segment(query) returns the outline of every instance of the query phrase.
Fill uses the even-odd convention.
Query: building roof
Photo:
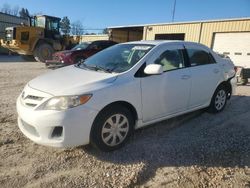
[[[107,28],[109,29],[113,29],[126,28],[143,27],[148,26],[165,25],[169,25],[184,24],[201,23],[218,22],[233,21],[250,20],[250,17],[243,17],[241,18],[233,18],[223,19],[207,20],[193,21],[177,22],[170,22],[162,23],[146,24],[131,25],[119,26],[113,26]]]
[[[11,17],[12,17],[19,19],[23,19],[21,20],[28,19],[23,17],[22,17],[9,14],[1,12],[0,13],[0,14],[5,15]]]
[[[44,17],[42,16],[47,17],[48,17],[56,19],[61,19],[61,18],[53,16],[42,14],[43,15],[38,14],[40,15],[34,15],[37,17]]]

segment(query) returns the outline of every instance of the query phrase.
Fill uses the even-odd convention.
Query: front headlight
[[[43,104],[37,109],[39,110],[64,110],[78,106],[86,103],[92,96],[91,94],[86,94],[88,95],[74,96],[64,96],[54,97],[50,99]]]

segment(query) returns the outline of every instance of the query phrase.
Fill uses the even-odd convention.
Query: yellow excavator
[[[80,42],[80,37],[74,37],[60,34],[60,18],[46,15],[38,15],[29,19],[30,23],[29,25],[22,24],[21,26],[13,27],[9,27],[5,29],[6,34],[5,39],[1,39],[0,44],[3,47],[8,49],[13,52],[15,52],[21,55],[26,59],[34,58],[36,61],[43,62],[52,59],[52,54],[57,51],[68,49],[76,44]]]

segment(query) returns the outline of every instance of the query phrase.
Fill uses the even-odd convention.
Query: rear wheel
[[[44,64],[46,60],[48,60],[52,59],[52,55],[54,52],[54,50],[51,45],[50,45],[46,43],[40,43],[42,44],[37,44],[39,45],[35,48],[34,52],[34,56],[35,60],[39,62],[44,62]]]
[[[225,107],[227,102],[228,93],[226,89],[223,85],[220,85],[216,90],[212,98],[209,108],[209,112],[213,113],[217,113],[222,111]]]
[[[98,149],[104,151],[112,151],[117,149],[123,146],[126,142],[133,131],[134,124],[134,120],[132,115],[130,111],[126,108],[122,106],[118,105],[115,105],[110,108],[106,109],[99,114],[94,122],[91,132],[91,144],[97,148]]]

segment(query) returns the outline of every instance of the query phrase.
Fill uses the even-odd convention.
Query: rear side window
[[[98,40],[97,42],[92,42],[88,47],[88,49],[102,49],[101,44]]]
[[[108,47],[107,46],[108,44],[104,42],[100,42],[98,45],[98,46],[100,49],[104,49]]]
[[[189,55],[190,65],[193,66],[197,66],[211,64],[215,63],[215,61],[211,54],[199,49],[187,49],[188,57]]]
[[[113,45],[109,42],[103,42],[100,46],[104,49],[109,47]]]
[[[184,64],[182,52],[181,50],[168,50],[164,52],[156,59],[155,64],[159,64],[163,66],[163,72],[168,71],[176,69],[179,69],[184,67]]]

